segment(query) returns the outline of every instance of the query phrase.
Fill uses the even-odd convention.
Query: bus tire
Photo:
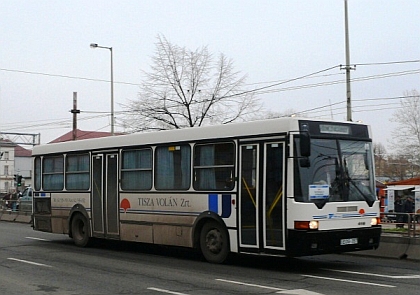
[[[205,223],[202,228],[200,234],[200,248],[203,255],[206,260],[211,263],[223,263],[228,256],[229,252],[229,244],[228,233],[226,229],[219,223],[214,221],[210,221]]]
[[[71,223],[72,237],[74,242],[76,246],[83,247],[84,247],[88,246],[90,241],[88,223],[86,219],[83,215],[78,213],[73,217]]]

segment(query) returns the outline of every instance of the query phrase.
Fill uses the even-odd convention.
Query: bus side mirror
[[[300,135],[300,153],[302,157],[309,157],[311,154],[311,148],[310,137],[308,132],[301,132]]]
[[[363,156],[364,163],[366,171],[367,169],[368,171],[370,167],[368,158],[368,154],[370,150],[369,145],[367,144],[365,144],[365,152]]]
[[[300,146],[300,154],[301,158],[299,159],[299,163],[301,167],[305,167],[306,168],[310,167],[310,163],[309,159],[311,152],[311,146],[310,137],[308,132],[305,131],[300,133],[300,142],[299,140]]]
[[[369,168],[368,155],[366,154],[365,153],[363,157],[364,159],[365,170],[369,170],[370,166]]]

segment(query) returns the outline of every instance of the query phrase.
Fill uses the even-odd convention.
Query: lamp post
[[[109,49],[111,54],[111,96],[111,135],[114,135],[114,102],[113,77],[113,54],[112,47],[99,46],[99,45],[95,43],[91,43],[90,46],[92,48],[98,48]]]

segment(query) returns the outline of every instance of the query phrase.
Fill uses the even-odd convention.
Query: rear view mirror
[[[308,132],[301,132],[300,135],[300,153],[302,157],[309,157],[311,154],[311,148],[310,137]]]

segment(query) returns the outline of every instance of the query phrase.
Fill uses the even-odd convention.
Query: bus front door
[[[117,238],[119,234],[119,214],[118,191],[118,154],[114,153],[108,154],[99,154],[93,155],[93,163],[92,202],[92,212],[93,232],[93,236],[100,237]]]
[[[249,143],[240,145],[240,208],[240,246],[244,248],[255,248],[255,251],[264,252],[269,249],[284,250],[284,208],[283,204],[284,162],[284,142],[265,142],[263,143]]]

